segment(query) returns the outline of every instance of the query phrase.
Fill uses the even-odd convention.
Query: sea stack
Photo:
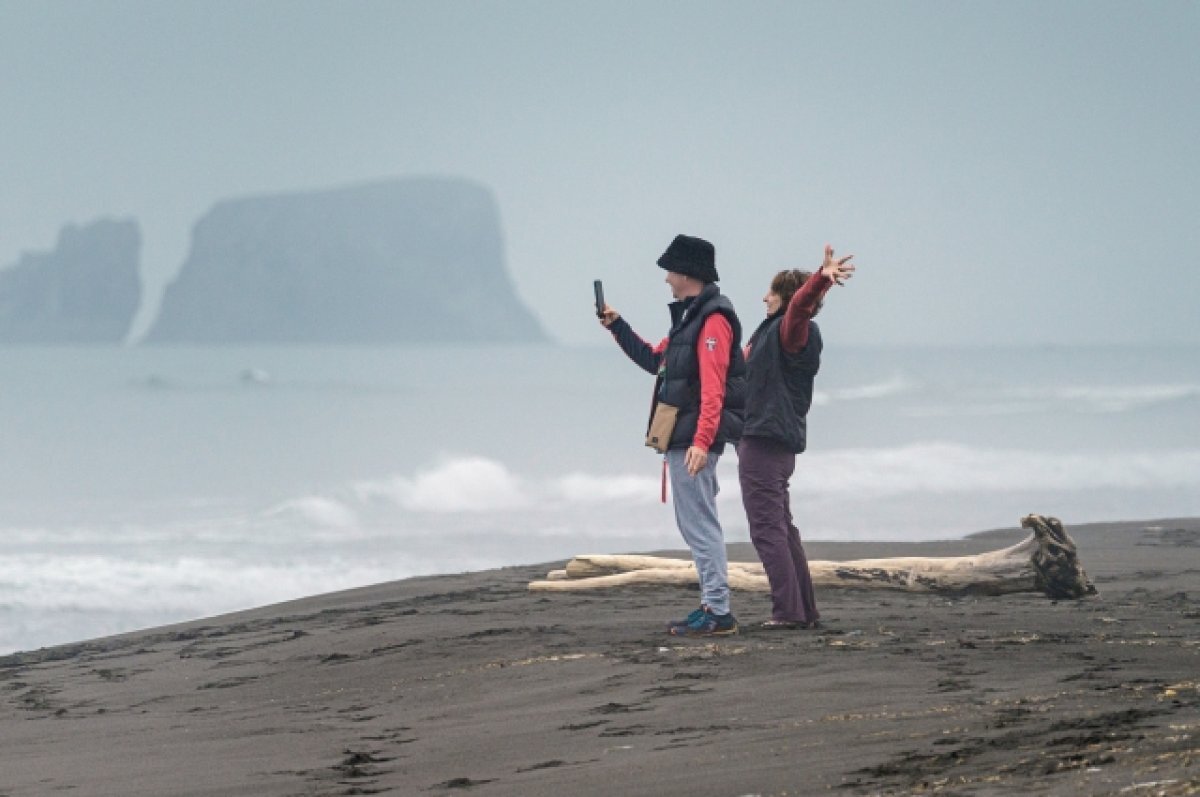
[[[331,190],[236,199],[220,202],[196,224],[188,257],[176,279],[167,287],[159,314],[144,341],[159,344],[379,344],[445,342],[533,342],[547,339],[537,321],[519,299],[506,269],[498,209],[491,191],[479,184],[456,178],[429,177],[391,180]]]
[[[49,252],[24,253],[16,264],[0,272],[0,344],[42,344],[46,345],[119,344],[125,340],[141,301],[141,282],[138,270],[141,242],[140,232],[136,221],[102,219],[84,226],[68,225],[61,230],[55,249]]]

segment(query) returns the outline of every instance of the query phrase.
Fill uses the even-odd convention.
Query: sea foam
[[[851,448],[800,454],[792,486],[793,492],[890,497],[907,494],[1108,489],[1200,488],[1200,450],[1137,452],[1061,452],[974,447],[959,443],[932,441],[885,448]],[[398,475],[353,485],[345,494],[365,503],[389,502],[397,509],[425,513],[568,513],[573,506],[658,504],[660,489],[657,465],[648,462],[644,474],[576,472],[560,476],[520,475],[503,463],[481,457],[448,460],[414,476]],[[721,502],[740,500],[734,455],[727,453],[720,466]],[[303,501],[318,508],[324,506],[324,500],[310,497]]]
[[[479,512],[522,509],[530,504],[523,481],[517,477],[502,463],[481,457],[447,458],[412,475],[395,475],[379,480],[363,481],[352,485],[351,491],[359,500],[391,502],[407,510],[434,513]]]

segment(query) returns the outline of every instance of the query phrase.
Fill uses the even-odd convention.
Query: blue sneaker
[[[702,615],[695,620],[686,624],[673,626],[668,633],[675,636],[701,637],[734,635],[738,633],[738,625],[736,619],[732,613],[717,615],[705,609]]]
[[[706,614],[708,610],[707,606],[702,604],[698,609],[692,611],[686,618],[668,621],[667,626],[668,631],[678,626],[687,626],[698,621]]]

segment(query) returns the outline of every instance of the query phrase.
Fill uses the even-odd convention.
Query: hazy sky
[[[241,195],[327,187],[391,176],[442,173],[477,179],[496,191],[506,232],[508,264],[523,295],[554,336],[572,344],[604,341],[590,310],[591,279],[604,278],[610,301],[648,336],[665,330],[668,293],[654,261],[677,231],[714,241],[723,285],[750,324],[761,315],[760,296],[777,268],[816,265],[824,241],[857,255],[861,274],[831,298],[823,317],[826,337],[849,343],[1045,343],[1200,342],[1200,2],[594,2],[139,2],[0,0],[0,265],[11,265],[24,250],[50,249],[63,223],[132,215],[142,224],[149,314],[186,255],[191,226],[216,200]]]

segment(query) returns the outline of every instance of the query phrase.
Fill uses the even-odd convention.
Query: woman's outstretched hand
[[[837,284],[841,285],[852,276],[856,266],[849,262],[855,255],[850,255],[834,260],[834,249],[828,243],[825,247],[824,260],[820,269],[821,273],[830,278]]]

